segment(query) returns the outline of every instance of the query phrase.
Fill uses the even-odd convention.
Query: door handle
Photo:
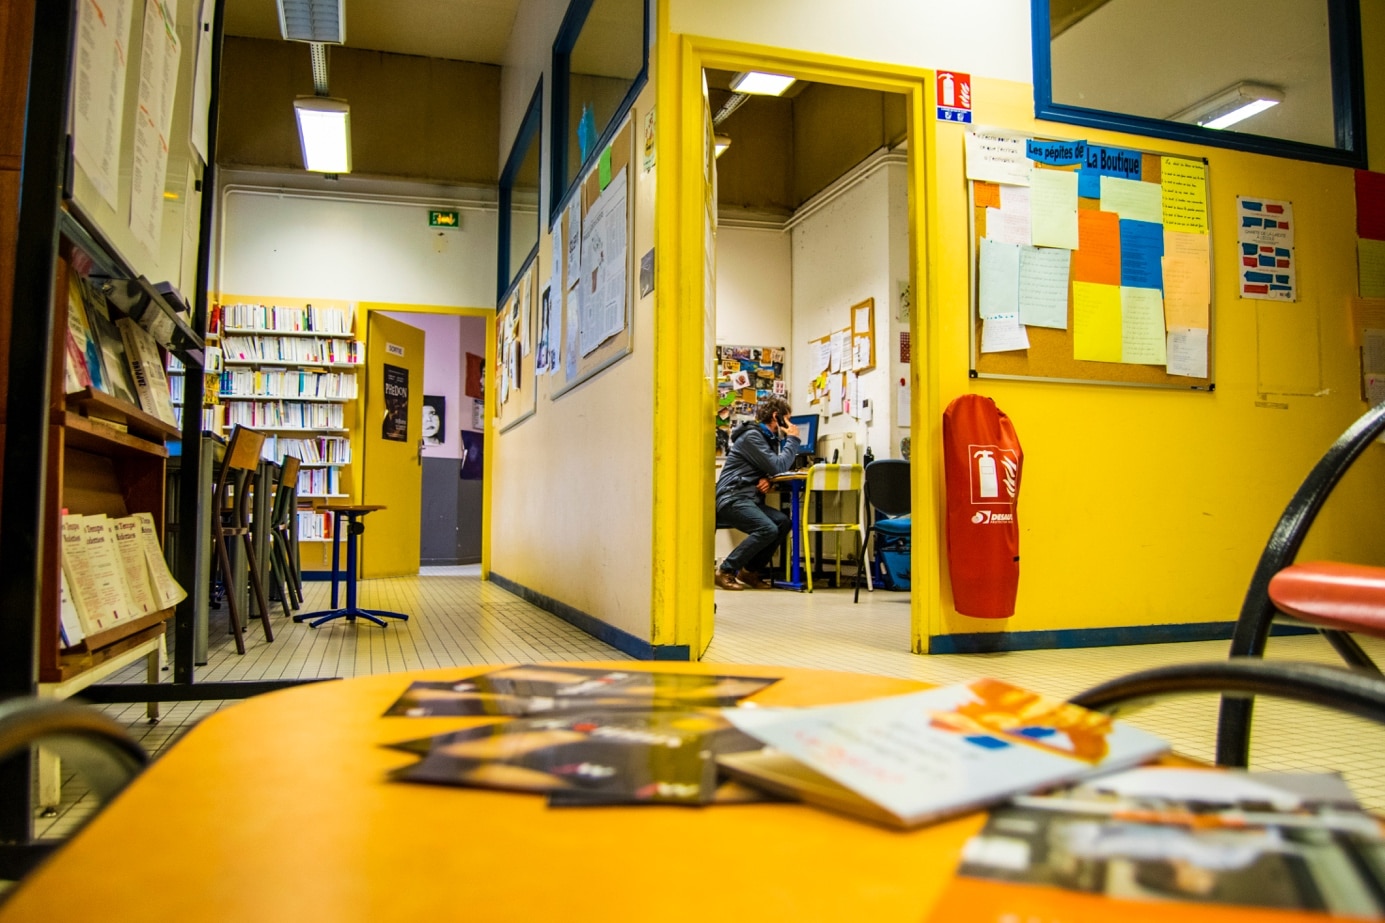
[[[417,444],[417,463],[420,467],[422,464],[424,445],[424,440],[420,438]]]

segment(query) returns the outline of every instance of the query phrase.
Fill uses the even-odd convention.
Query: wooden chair
[[[1357,420],[1327,451],[1300,486],[1275,527],[1254,572],[1234,631],[1230,654],[1231,658],[1262,658],[1272,623],[1278,618],[1315,626],[1352,669],[1380,677],[1381,672],[1350,633],[1385,637],[1385,568],[1330,562],[1294,563],[1311,525],[1334,488],[1354,462],[1385,430],[1385,405],[1379,405]],[[1243,766],[1247,764],[1253,697],[1222,698],[1216,760],[1222,765]]]
[[[251,585],[254,590],[266,641],[274,641],[268,614],[269,609],[262,574],[256,554],[250,524],[250,480],[258,466],[265,436],[259,432],[237,425],[233,431],[214,489],[215,515],[211,516],[214,547],[227,589],[231,624],[238,653],[245,654],[244,631],[239,609],[240,605],[227,540],[236,536],[242,539]]]
[[[297,497],[296,490],[300,459],[290,455],[281,461],[275,490],[269,530],[271,577],[279,593],[285,616],[290,616],[290,607],[296,611],[302,605],[302,591],[295,544],[290,530],[296,528]]]
[[[861,465],[833,464],[817,464],[808,469],[803,500],[803,509],[800,517],[802,537],[801,543],[806,565],[806,590],[812,592],[812,577],[814,569],[810,539],[812,533],[833,532],[836,536],[836,578],[835,585],[840,586],[842,537],[844,533],[855,533],[857,558],[861,558],[862,544],[862,529],[859,519],[858,500],[853,496],[852,517],[851,521],[829,522],[810,522],[807,513],[807,507],[815,492],[829,492],[852,493],[861,491],[863,472]]]
[[[880,459],[865,467],[864,478],[867,524],[864,538],[861,564],[856,575],[853,602],[858,602],[862,574],[866,577],[868,589],[873,591],[869,558],[871,539],[879,534],[891,537],[911,537],[911,500],[910,461],[898,459]]]

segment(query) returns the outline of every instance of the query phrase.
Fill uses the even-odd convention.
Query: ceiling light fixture
[[[344,0],[277,0],[281,34],[285,40],[295,41],[343,44],[345,40]]]
[[[714,135],[714,157],[719,158],[730,147],[732,140],[729,135],[719,133]]]
[[[346,100],[315,96],[298,97],[294,103],[305,169],[311,172],[342,174],[351,172],[350,109]]]
[[[731,81],[730,87],[733,92],[754,95],[782,96],[792,84],[796,82],[796,78],[788,76],[754,71],[738,73]]]
[[[1171,120],[1195,124],[1212,129],[1224,129],[1245,120],[1282,102],[1284,98],[1283,91],[1275,87],[1247,81],[1242,81],[1171,116]]]

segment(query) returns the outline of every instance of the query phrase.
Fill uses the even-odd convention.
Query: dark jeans
[[[717,511],[716,524],[717,528],[734,528],[747,533],[747,537],[722,562],[720,569],[733,572],[745,569],[754,572],[762,571],[768,566],[777,547],[790,530],[790,519],[786,513],[748,498],[732,500]]]

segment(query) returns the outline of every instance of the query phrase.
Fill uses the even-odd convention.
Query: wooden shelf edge
[[[97,452],[118,451],[125,454],[134,453],[166,458],[169,454],[164,442],[153,442],[139,436],[118,430],[104,423],[70,411],[54,413],[54,424],[66,430],[68,445],[74,448]]]
[[[81,391],[66,395],[67,405],[81,408],[85,416],[103,418],[125,423],[133,434],[143,436],[151,440],[161,442],[167,439],[180,439],[182,434],[179,428],[166,422],[134,405],[93,388],[89,387]]]
[[[45,683],[58,683],[65,682],[164,634],[166,629],[166,620],[172,613],[171,609],[164,612],[158,621],[112,643],[91,651],[70,649],[60,654],[57,663],[50,665],[40,665],[39,681]],[[161,615],[157,613],[135,622],[141,622]],[[112,634],[113,632],[103,633],[102,637]]]
[[[76,646],[68,650],[88,653],[99,650],[156,625],[160,625],[173,616],[175,610],[171,607],[138,618],[119,623],[106,631],[94,635],[90,635]]]

